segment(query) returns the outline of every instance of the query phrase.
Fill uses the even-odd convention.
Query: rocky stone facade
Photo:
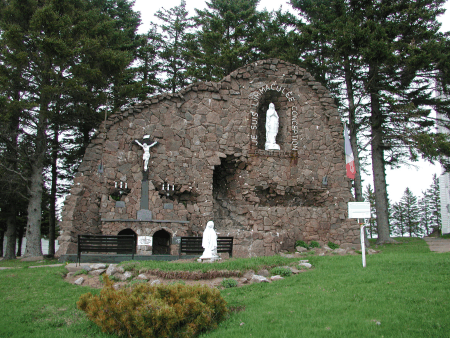
[[[201,236],[207,221],[213,220],[219,236],[234,236],[234,257],[272,255],[281,251],[294,249],[295,240],[329,242],[355,247],[359,239],[359,229],[356,221],[347,218],[347,202],[352,201],[350,180],[346,178],[343,133],[343,127],[335,104],[326,89],[313,79],[304,69],[277,59],[271,59],[250,64],[235,71],[217,83],[195,83],[175,94],[165,94],[153,97],[126,110],[114,113],[100,127],[88,148],[74,180],[73,186],[64,206],[58,255],[76,252],[77,234],[135,234],[147,242],[140,241],[137,254],[177,254],[176,238],[180,236]],[[265,135],[265,114],[270,103],[274,103],[279,117],[279,130],[276,140],[281,150],[264,151]],[[143,149],[133,141],[142,138],[146,135],[159,143],[150,149],[148,181],[143,184],[147,173],[143,171]],[[141,209],[151,210],[151,219],[139,220],[138,214]]]

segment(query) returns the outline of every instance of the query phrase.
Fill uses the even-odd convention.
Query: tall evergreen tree
[[[432,183],[430,187],[426,192],[428,198],[431,215],[430,220],[430,226],[433,232],[440,234],[442,229],[441,212],[440,198],[439,181],[436,174],[434,174]]]
[[[188,17],[188,12],[186,9],[186,1],[182,0],[179,5],[168,10],[164,9],[160,10],[154,15],[162,21],[162,34],[161,41],[162,45],[159,55],[162,61],[162,69],[159,71],[164,74],[163,85],[173,93],[177,90],[187,85],[189,82],[187,75],[188,61],[189,55],[187,46],[188,42],[188,38],[190,31],[194,24],[192,19]]]
[[[419,209],[417,201],[417,198],[412,192],[409,188],[406,188],[404,194],[401,199],[400,202],[404,211],[404,223],[405,229],[409,232],[409,236],[413,238],[413,235],[417,237],[422,235],[422,230],[420,226],[420,218]]]
[[[215,81],[219,80],[236,69],[252,61],[256,60],[259,53],[255,48],[255,43],[256,37],[260,31],[260,23],[263,17],[257,10],[258,0],[211,0],[210,2],[206,2],[207,8],[203,10],[196,9],[197,14],[194,18],[197,29],[197,31],[189,47],[192,60],[189,69],[189,75],[199,80],[208,81]]]
[[[399,203],[394,203],[392,206],[391,213],[392,233],[398,236],[404,237],[407,231],[405,225],[405,214],[406,212],[402,203],[398,202]]]
[[[127,67],[133,60],[136,43],[133,38],[139,19],[131,9],[131,4],[124,0],[74,1],[46,0],[38,1],[1,1],[0,29],[2,33],[0,37],[3,50],[8,55],[2,59],[10,62],[2,69],[11,70],[15,58],[21,60],[23,65],[20,80],[24,85],[21,97],[11,97],[15,105],[20,106],[25,100],[30,103],[21,122],[30,133],[30,142],[32,151],[28,153],[31,170],[29,181],[28,217],[26,234],[27,238],[26,255],[39,257],[42,253],[40,245],[44,170],[48,143],[49,127],[54,125],[56,133],[61,129],[58,125],[58,107],[65,107],[65,124],[72,123],[69,117],[89,99],[88,108],[83,107],[86,115],[91,114],[105,101],[101,96],[110,89],[112,102],[116,107],[124,103],[124,97],[130,93],[125,84],[131,76],[127,74]],[[85,123],[84,136],[88,138],[95,123]],[[83,121],[82,114],[78,114],[72,121]],[[89,98],[92,89],[96,89],[96,94]],[[58,105],[59,100],[65,104]]]
[[[376,223],[376,212],[375,197],[371,184],[368,184],[365,191],[364,192],[363,196],[365,201],[370,203],[371,214],[371,218],[369,220],[369,228],[368,230],[370,238],[373,238],[373,235],[377,234]]]
[[[366,0],[360,1],[332,0],[291,0],[292,4],[310,18],[310,24],[317,32],[327,53],[329,49],[335,50],[343,60],[342,65],[349,61],[349,70],[353,70],[351,79],[353,83],[357,83],[362,97],[366,99],[368,116],[360,116],[360,120],[370,131],[371,156],[377,211],[378,243],[391,242],[389,229],[388,204],[385,169],[388,164],[396,166],[407,160],[416,160],[419,152],[429,159],[444,158],[449,149],[447,139],[440,134],[435,134],[432,127],[434,122],[430,116],[430,107],[434,107],[440,111],[449,112],[449,102],[432,96],[436,81],[440,80],[440,67],[446,67],[442,61],[445,57],[447,40],[445,36],[438,32],[440,25],[435,17],[443,12],[444,0],[427,0],[416,2],[399,0],[387,2]],[[334,74],[334,64],[321,63],[324,68],[324,80],[328,74]],[[441,151],[439,156],[432,150],[437,145]],[[332,11],[322,12],[324,6],[331,7]],[[339,40],[345,48],[339,48]]]
[[[420,224],[423,229],[424,229],[425,235],[426,236],[430,235],[431,229],[431,217],[432,215],[430,205],[430,196],[426,193],[428,192],[422,192],[422,198],[418,201],[420,217]]]

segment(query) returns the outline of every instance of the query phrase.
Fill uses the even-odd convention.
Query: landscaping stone
[[[272,281],[282,280],[285,278],[279,275],[273,275],[275,276],[271,276],[270,279]]]
[[[246,280],[251,280],[253,276],[254,274],[255,276],[255,272],[253,270],[249,270],[245,272],[242,277],[248,279]]]
[[[92,270],[91,266],[89,265],[85,265],[87,264],[83,265],[82,264],[81,269],[86,271],[89,272]]]
[[[144,274],[140,274],[134,279],[141,280],[149,280],[149,278]]]
[[[161,284],[161,281],[159,280],[152,280],[154,281],[150,282],[152,286]]]
[[[298,246],[297,245],[296,250],[298,252],[302,252],[300,253],[304,252],[306,252],[309,250],[304,247]]]
[[[106,272],[106,269],[96,269],[98,270],[93,270],[88,272],[89,275],[94,276],[99,276]]]
[[[300,263],[299,266],[302,266],[309,269],[312,268],[312,264],[304,262],[305,263]]]
[[[258,275],[253,275],[251,281],[255,283],[268,283],[269,281],[266,277]]]
[[[288,268],[290,269],[293,274],[299,274],[301,271],[293,267]]]
[[[106,275],[111,276],[116,274],[120,274],[124,272],[124,271],[123,267],[117,266],[117,264],[110,264],[108,267],[107,271],[106,269]]]
[[[84,278],[82,277],[79,278],[74,281],[75,286],[76,285],[82,285],[83,281],[84,283]]]
[[[344,255],[348,252],[347,251],[346,249],[338,248],[332,251],[332,252],[336,254],[343,255]]]
[[[122,274],[118,273],[119,274],[115,274],[115,275],[118,279],[122,281],[126,281],[133,276],[131,272],[129,271],[127,271]]]
[[[266,269],[262,269],[258,271],[257,274],[258,275],[262,276],[267,277],[270,275],[269,271]]]
[[[102,269],[106,269],[106,264],[101,263],[97,263],[95,264],[91,264],[90,266],[93,270]]]

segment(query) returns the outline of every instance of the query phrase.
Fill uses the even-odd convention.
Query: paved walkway
[[[445,239],[433,237],[424,237],[424,239],[427,243],[429,246],[431,251],[436,252],[450,252],[450,239]]]

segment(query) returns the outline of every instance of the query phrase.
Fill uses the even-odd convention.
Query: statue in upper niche
[[[270,103],[266,115],[266,122],[265,126],[266,130],[266,137],[265,150],[280,150],[280,146],[276,142],[276,137],[278,133],[279,125],[279,118],[277,113],[275,109],[275,105],[272,103]]]

